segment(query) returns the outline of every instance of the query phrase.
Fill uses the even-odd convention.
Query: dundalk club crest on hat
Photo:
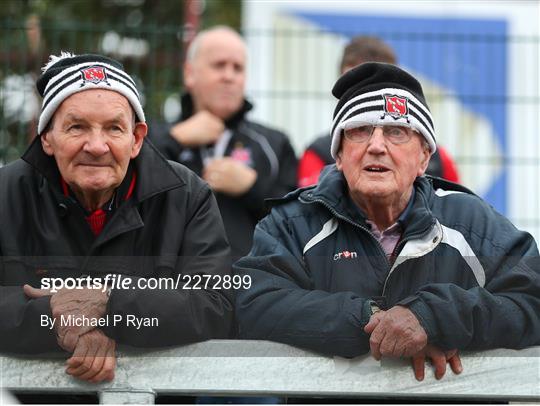
[[[384,112],[389,115],[395,119],[403,118],[407,118],[408,114],[408,100],[406,97],[402,97],[395,95],[385,94],[384,97],[385,102],[384,107]]]
[[[428,144],[432,155],[436,150],[435,133],[432,116],[426,101],[420,82],[410,74],[397,66],[390,64],[374,62],[367,62],[357,66],[343,74],[337,81],[332,89],[332,93],[338,100],[333,116],[331,154],[336,159],[341,143],[341,134],[347,127],[364,123],[372,125],[386,125],[395,123],[408,126],[422,135]]]
[[[107,80],[107,76],[105,68],[100,66],[92,66],[81,70],[81,73],[83,81],[82,86],[87,82],[97,84],[101,82],[105,82],[106,84],[110,85]]]
[[[38,92],[43,98],[42,106],[38,124],[37,133],[41,135],[54,114],[63,101],[75,93],[91,89],[102,89],[114,91],[126,97],[136,114],[136,119],[140,122],[145,122],[145,116],[136,85],[132,77],[124,71],[123,65],[119,62],[103,55],[93,54],[74,55],[68,52],[61,52],[61,56],[51,55],[49,61],[42,69],[43,73],[38,79],[36,85]]]

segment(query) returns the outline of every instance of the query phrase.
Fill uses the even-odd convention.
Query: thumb
[[[79,340],[80,336],[80,335],[73,331],[68,330],[63,336],[59,336],[59,343],[61,347],[67,351],[72,353],[74,352]]]
[[[27,297],[32,298],[38,298],[47,296],[51,296],[52,294],[49,289],[41,289],[35,288],[27,284],[26,283],[23,287],[23,291]]]
[[[365,325],[364,330],[367,334],[371,334],[380,322],[382,315],[377,314],[382,312],[378,312],[374,314],[373,314],[370,319],[368,323]]]

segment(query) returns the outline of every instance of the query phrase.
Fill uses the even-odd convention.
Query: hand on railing
[[[115,352],[116,344],[114,340],[108,337],[100,329],[95,329],[80,336],[77,343],[72,357],[67,360],[66,365],[67,365],[66,372],[67,373],[78,379],[96,383],[103,381],[112,381],[114,378],[116,363],[116,356]]]
[[[424,380],[426,359],[430,360],[435,369],[435,379],[441,379],[446,371],[446,364],[449,363],[452,370],[455,374],[461,373],[463,369],[457,349],[444,351],[433,345],[427,343],[427,334],[414,314],[404,306],[395,306],[386,311],[379,311],[373,314],[364,328],[365,333],[370,334],[370,347],[372,356],[378,360],[383,356],[394,357],[411,357],[415,378],[420,381]]]
[[[37,298],[45,296],[51,296],[50,302],[51,312],[54,319],[54,326],[57,336],[58,344],[65,350],[69,352],[74,351],[80,336],[95,328],[90,325],[90,321],[99,319],[105,315],[108,298],[107,292],[100,289],[90,289],[86,288],[80,289],[61,289],[54,293],[47,289],[40,289],[34,288],[28,285],[24,285],[23,289],[26,296],[30,298]]]
[[[435,377],[439,380],[445,375],[447,362],[449,364],[454,374],[460,374],[463,370],[458,350],[454,350],[444,351],[435,346],[428,344],[425,348],[418,353],[412,356],[412,365],[414,370],[415,378],[419,381],[423,381],[425,374],[425,362],[427,358],[435,368]]]
[[[373,314],[364,328],[365,333],[370,334],[370,345],[371,353],[375,359],[379,360],[381,356],[402,357],[406,357],[413,356],[426,347],[427,343],[427,335],[425,331],[414,314],[408,308],[401,306],[395,306],[386,311],[380,311]]]

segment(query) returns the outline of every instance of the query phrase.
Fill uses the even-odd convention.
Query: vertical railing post
[[[150,389],[145,390],[126,388],[128,389],[107,389],[99,392],[99,404],[155,404],[156,393]]]

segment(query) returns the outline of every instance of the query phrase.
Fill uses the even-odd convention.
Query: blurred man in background
[[[349,70],[362,63],[371,61],[388,63],[396,65],[398,62],[397,57],[393,49],[386,43],[377,37],[365,36],[358,36],[352,38],[344,50],[340,65],[340,73],[343,74]],[[331,135],[326,134],[319,137],[309,145],[300,160],[298,174],[298,186],[301,187],[309,186],[317,183],[320,173],[324,166],[335,163],[330,153]],[[444,178],[453,182],[459,182],[459,178],[456,166],[449,154],[445,149],[438,145],[436,151],[431,157],[426,173],[430,175]]]
[[[257,221],[265,215],[264,198],[281,197],[296,187],[297,158],[286,135],[276,130],[247,120],[246,115],[253,107],[244,97],[246,74],[246,48],[243,40],[237,32],[225,26],[218,26],[198,33],[189,47],[184,68],[184,83],[187,91],[182,98],[182,116],[180,121],[169,128],[151,127],[153,141],[167,158],[182,163],[202,177],[215,193],[234,257],[247,254],[252,244],[252,234]]]

